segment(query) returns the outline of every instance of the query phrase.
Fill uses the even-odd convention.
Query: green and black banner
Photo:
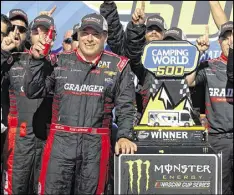
[[[218,155],[212,154],[136,154],[132,155],[120,155],[119,157],[115,157],[115,194],[219,194],[218,190],[220,181],[219,168],[219,160]]]

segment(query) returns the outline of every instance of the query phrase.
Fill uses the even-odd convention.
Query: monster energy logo
[[[126,161],[126,162],[129,166],[130,185],[131,191],[133,192],[134,173],[133,168],[133,166],[136,162],[137,168],[137,191],[139,195],[140,193],[140,184],[142,176],[142,164],[145,165],[146,182],[146,191],[148,190],[149,186],[149,173],[150,161],[146,160],[144,163],[142,160],[138,159],[138,160],[133,161],[129,160],[131,161]]]

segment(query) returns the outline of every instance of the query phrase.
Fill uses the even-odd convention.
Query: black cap
[[[80,23],[77,24],[76,23],[73,27],[73,29],[72,38],[75,40],[77,40],[78,37],[77,36],[78,31],[80,27]]]
[[[155,14],[151,16],[149,16],[146,20],[146,28],[148,28],[152,26],[156,26],[158,27],[163,31],[165,31],[167,28],[166,24],[164,20],[160,15],[156,14]]]
[[[82,30],[86,28],[86,27],[90,27],[94,29],[98,32],[108,31],[108,27],[106,19],[101,15],[100,14],[92,13],[93,14],[89,14],[83,17],[81,21],[81,25],[79,29]]]
[[[37,17],[36,17],[33,22],[31,30],[32,29],[34,29],[41,25],[42,26],[46,27],[48,30],[50,27],[51,26],[55,26],[54,24],[54,20],[53,18],[46,15],[41,15]]]
[[[23,10],[19,9],[12,9],[11,11],[10,9],[9,15],[9,19],[12,20],[18,18],[24,19],[22,20],[25,21],[26,25],[28,26],[28,19],[27,15]]]
[[[219,33],[219,38],[224,36],[225,32],[230,31],[234,30],[233,29],[233,21],[229,21],[221,25]]]
[[[181,29],[176,27],[173,27],[169,29],[164,33],[164,37],[163,40],[165,40],[166,38],[170,38],[169,37],[179,41],[183,40],[187,40],[186,36]]]

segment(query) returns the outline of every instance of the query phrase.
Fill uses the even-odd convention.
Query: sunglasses
[[[13,25],[11,29],[12,33],[14,30],[16,26],[17,28],[21,34],[27,32],[27,28],[23,26],[15,25]]]
[[[146,32],[150,32],[154,31],[154,30],[158,32],[162,32],[162,29],[158,28],[160,27],[154,26],[150,26],[152,27],[148,27],[146,30]]]
[[[72,42],[72,38],[68,38],[63,41],[63,42],[67,44],[71,44]]]
[[[72,40],[77,41],[78,41],[78,37],[77,33],[76,33],[72,35]]]

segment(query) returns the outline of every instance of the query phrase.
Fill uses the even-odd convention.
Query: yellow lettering
[[[200,22],[201,24],[192,24],[193,17],[197,17],[199,16],[194,16],[194,12],[196,4],[196,1],[187,1],[189,2],[183,1],[178,23],[178,27],[181,28],[186,35],[198,35],[200,36],[204,34],[205,24],[202,24],[202,21]],[[210,35],[214,35],[218,33],[218,30],[214,22],[210,9],[206,10],[204,9],[202,10],[203,12],[208,11],[209,13],[209,18],[208,22],[209,28],[209,33]],[[220,4],[223,9],[225,8],[227,1],[220,1]],[[229,20],[233,21],[233,6],[232,9]]]
[[[158,13],[164,18],[168,28],[176,25],[172,23],[173,19],[178,18],[178,27],[182,29],[186,35],[188,35],[191,42],[195,37],[200,36],[204,34],[205,24],[202,23],[205,21],[197,21],[201,24],[192,24],[193,18],[195,17],[199,17],[199,20],[208,20],[209,29],[210,33],[210,36],[217,35],[218,31],[213,19],[210,9],[206,9],[200,4],[198,5],[202,12],[209,12],[209,18],[204,18],[200,15],[198,16],[194,14],[195,9],[197,1],[182,1],[181,11],[179,7],[179,9],[175,10],[174,6],[166,3],[162,4],[156,2],[150,1],[145,1],[145,13],[150,15]],[[129,15],[129,19],[132,17],[130,16],[133,5],[135,5],[133,1],[116,1],[117,6],[119,15]],[[233,4],[227,1],[219,1],[223,9],[231,4],[231,11],[230,15],[227,15],[228,20],[233,21]],[[92,9],[99,12],[99,8],[102,2],[99,1],[95,2],[82,1]],[[137,1],[136,7],[141,8],[141,1]],[[209,8],[209,4],[207,0],[207,4]],[[230,10],[230,8],[227,9]],[[174,22],[177,23],[177,21]]]
[[[201,29],[205,29],[205,25],[192,25],[192,21],[194,14],[194,10],[196,5],[196,1],[183,1],[182,5],[181,12],[178,23],[178,27],[181,28],[186,35],[201,34]]]
[[[166,175],[163,175],[163,180],[166,180],[167,179]]]
[[[184,67],[182,66],[177,66],[175,70],[175,75],[178,76],[185,74],[184,73]]]
[[[159,66],[157,69],[156,76],[160,76],[165,75],[165,66]]]
[[[156,13],[160,13],[160,14],[164,19],[168,28],[171,26],[172,18],[173,20],[174,11],[174,7],[170,5],[165,3],[166,4],[153,4],[153,3],[151,4],[152,1],[146,1],[145,4],[145,9],[146,11],[144,12],[152,14]],[[141,1],[137,1],[137,3],[136,7],[139,8],[141,7]]]
[[[118,13],[121,14],[131,14],[132,7],[133,5],[133,1],[115,1],[116,5],[117,5]],[[101,2],[100,4],[104,3],[102,1],[98,1],[96,2]],[[93,2],[95,1],[90,1]]]
[[[166,70],[165,76],[166,75],[170,76],[174,74],[175,67],[173,66],[168,66],[167,65]]]

